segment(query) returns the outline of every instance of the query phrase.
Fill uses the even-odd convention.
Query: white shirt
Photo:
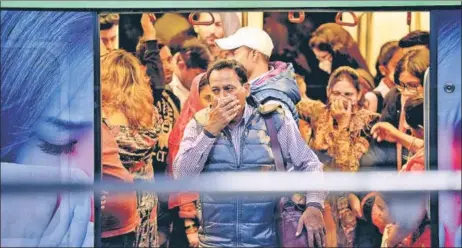
[[[169,84],[172,90],[173,94],[179,98],[181,105],[181,109],[183,109],[184,104],[188,98],[190,93],[189,91],[182,83],[175,73],[173,73],[171,83]]]
[[[376,91],[380,92],[383,98],[385,98],[385,97],[390,90],[390,88],[384,83],[384,79],[382,79],[378,85],[374,90],[375,91]]]

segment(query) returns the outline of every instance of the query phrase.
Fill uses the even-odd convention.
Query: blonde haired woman
[[[157,141],[154,126],[157,115],[154,109],[152,91],[138,60],[135,56],[123,50],[115,50],[101,57],[101,76],[103,120],[109,127],[118,144],[120,158],[124,166],[133,177],[134,181],[147,180],[153,180],[154,174],[152,163],[153,149]],[[153,192],[137,192],[137,208],[141,220],[132,242],[123,242],[138,247],[157,247],[157,218],[156,214],[157,198]]]

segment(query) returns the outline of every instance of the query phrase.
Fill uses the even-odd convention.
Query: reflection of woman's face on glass
[[[26,181],[48,182],[50,180],[80,180],[75,176],[79,174],[86,183],[93,178],[94,152],[93,124],[94,103],[93,84],[94,76],[93,35],[94,15],[90,13],[33,11],[2,11],[1,20],[2,31],[1,48],[1,93],[1,156],[2,168],[10,168],[10,179],[19,183]],[[38,246],[40,242],[55,241],[63,247],[71,240],[81,244],[71,245],[81,247],[84,239],[93,240],[91,213],[92,209],[90,193],[69,194],[68,192],[56,192],[51,189],[50,193],[31,193],[8,195],[2,194],[2,244],[12,244],[16,247],[25,246]],[[67,167],[75,167],[67,176],[63,171],[69,171]],[[81,176],[82,170],[90,177]],[[34,206],[25,211],[24,206]],[[76,227],[65,236],[71,227]],[[57,198],[62,200],[57,204]],[[27,180],[21,178],[32,178]]]
[[[93,170],[93,105],[92,82],[86,82],[92,79],[84,76],[87,73],[77,70],[68,70],[64,69],[60,75],[62,84],[52,96],[50,102],[38,120],[33,126],[32,134],[29,140],[22,145],[18,151],[16,163],[27,164],[77,167],[78,164],[88,175],[93,176]],[[61,65],[61,69],[67,65]]]

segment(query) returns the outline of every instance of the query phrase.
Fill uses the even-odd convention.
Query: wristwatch
[[[203,129],[204,134],[209,138],[216,138],[216,136],[209,132],[205,129]]]

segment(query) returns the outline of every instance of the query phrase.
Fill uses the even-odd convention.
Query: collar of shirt
[[[383,97],[384,96],[388,93],[388,91],[391,89],[385,84],[384,79],[382,79],[374,90],[377,91],[381,92]]]
[[[250,105],[246,103],[245,106],[243,118],[244,122],[244,124],[247,124],[248,121],[255,109],[255,108]]]
[[[247,103],[246,102],[243,116],[241,120],[238,124],[232,126],[228,126],[231,128],[229,129],[233,129],[238,126],[247,124],[251,116],[255,109],[255,108],[250,105]]]

